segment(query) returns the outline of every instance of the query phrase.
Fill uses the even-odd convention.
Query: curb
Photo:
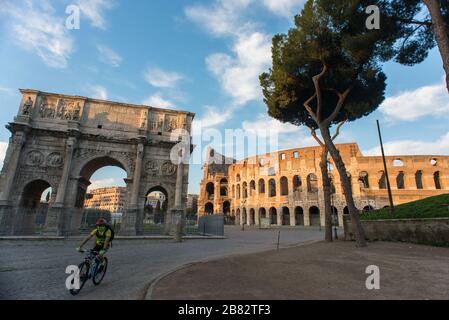
[[[143,295],[141,296],[141,300],[152,300],[152,294],[154,289],[159,282],[168,276],[176,272],[194,265],[199,264],[206,263],[223,259],[254,254],[267,253],[267,252],[276,251],[284,249],[288,249],[300,247],[320,242],[323,242],[323,240],[310,240],[291,246],[283,247],[279,249],[270,249],[258,251],[247,253],[236,253],[222,256],[218,257],[207,258],[193,262],[186,263],[180,266],[174,268],[158,276],[152,280],[147,284],[143,290]]]
[[[81,240],[85,238],[81,237],[73,237],[51,236],[1,236],[0,241],[39,241],[62,240]],[[173,236],[116,236],[114,240],[173,240]],[[181,239],[188,240],[220,240],[227,239],[227,237],[223,236],[185,236]]]

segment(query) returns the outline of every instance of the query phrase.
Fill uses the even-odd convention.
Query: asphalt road
[[[279,229],[263,230],[247,228],[243,231],[238,227],[228,226],[224,232],[228,239],[206,240],[189,240],[182,243],[176,243],[170,240],[123,240],[115,239],[113,247],[108,253],[110,263],[107,274],[100,286],[96,287],[89,281],[78,296],[72,297],[65,287],[65,270],[68,265],[78,265],[84,257],[74,250],[80,243],[78,239],[38,241],[4,240],[0,242],[0,299],[144,299],[149,282],[168,271],[188,263],[218,258],[236,254],[245,254],[264,251],[276,248]],[[298,227],[298,228],[281,228],[280,248],[292,247],[305,242],[323,239],[324,233],[316,229]]]

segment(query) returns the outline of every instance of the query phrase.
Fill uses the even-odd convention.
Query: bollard
[[[280,240],[280,235],[281,231],[279,229],[278,233],[277,248],[277,250],[279,250]]]

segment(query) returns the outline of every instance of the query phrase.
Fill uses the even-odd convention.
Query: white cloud
[[[46,65],[56,68],[66,68],[68,59],[73,51],[73,40],[65,26],[64,16],[57,16],[54,9],[48,1],[43,0],[39,1],[29,0],[18,5],[15,1],[10,1],[6,0],[0,7],[0,14],[5,16],[10,19],[10,26],[16,44],[27,51],[35,53],[43,60]]]
[[[107,90],[105,87],[98,85],[97,86],[93,86],[91,89],[91,92],[90,97],[95,99],[106,100],[108,99],[108,95]]]
[[[449,132],[434,141],[410,140],[400,140],[392,141],[384,143],[385,154],[390,156],[397,155],[449,155]],[[365,155],[371,155],[380,156],[381,152],[380,147],[374,147],[374,148],[367,150],[362,153]]]
[[[104,10],[109,10],[113,8],[115,2],[111,0],[79,0],[75,2],[79,6],[81,13],[81,18],[85,18],[90,21],[90,24],[94,27],[99,28],[105,30],[107,26],[106,20],[104,16],[105,14]]]
[[[265,70],[267,70],[271,62],[271,36],[262,32],[256,31],[256,24],[250,21],[244,19],[245,12],[253,2],[252,0],[234,0],[230,1],[216,0],[212,6],[199,6],[189,7],[184,10],[187,17],[214,35],[230,37],[232,44],[231,46],[232,54],[220,53],[214,53],[206,58],[206,64],[209,70],[218,80],[224,92],[232,98],[235,105],[243,105],[251,101],[260,100],[262,96],[259,84],[259,75]]]
[[[185,77],[178,73],[170,71],[165,71],[159,68],[149,68],[145,71],[144,76],[145,80],[151,85],[155,87],[162,88],[170,88],[174,87],[177,83]]]
[[[187,7],[184,10],[187,17],[198,24],[206,30],[217,36],[226,35],[236,35],[240,32],[242,28],[247,28],[251,26],[251,22],[241,23],[240,16],[243,11],[254,1],[252,0],[216,0],[212,6],[203,6],[199,5]]]
[[[172,109],[176,106],[172,102],[167,100],[162,97],[161,93],[157,93],[153,95],[144,100],[143,104],[146,105],[158,108],[172,108]]]
[[[8,142],[4,142],[0,141],[0,167],[1,169],[3,167],[3,163],[6,155],[8,144]]]
[[[397,95],[387,98],[381,105],[379,110],[386,116],[387,120],[394,121],[392,120],[412,121],[425,116],[431,116],[436,117],[447,116],[449,109],[449,101],[444,81],[437,84],[421,87],[413,90],[402,92]]]
[[[110,48],[104,45],[97,45],[97,50],[99,55],[99,59],[100,61],[113,67],[119,67],[122,62],[122,58],[120,55]]]
[[[121,185],[120,183],[113,178],[108,178],[106,179],[94,180],[88,188],[88,191],[90,191],[94,189],[111,187]]]
[[[216,126],[221,124],[225,122],[231,118],[233,112],[232,108],[224,110],[216,107],[214,106],[205,106],[205,110],[206,110],[202,117],[197,120],[193,120],[196,124],[201,126],[201,128],[208,128]]]
[[[10,95],[13,95],[15,91],[14,89],[6,87],[0,87],[0,92]]]
[[[249,34],[244,34],[238,37],[235,42],[232,49],[234,57],[221,53],[212,54],[206,58],[206,63],[208,68],[218,79],[224,91],[233,98],[233,102],[238,105],[243,105],[248,102],[261,99],[262,96],[259,84],[259,75],[270,66],[271,58],[271,38],[267,35],[257,32]]]
[[[263,5],[273,13],[277,15],[286,17],[287,18],[293,18],[294,15],[299,13],[299,11],[302,7],[306,1],[307,0],[263,0]]]
[[[313,146],[317,144],[315,140],[311,136],[308,130],[303,126],[298,126],[288,123],[283,123],[275,119],[270,117],[266,114],[258,114],[254,121],[248,121],[246,120],[242,122],[242,128],[247,131],[256,135],[260,139],[264,139],[274,137],[278,141],[272,141],[271,144],[276,144],[278,149],[294,148],[299,147]]]

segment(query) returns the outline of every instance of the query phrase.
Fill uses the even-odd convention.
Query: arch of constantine
[[[170,159],[170,152],[178,140],[172,138],[172,131],[182,128],[190,132],[194,114],[189,112],[161,109],[140,105],[136,105],[91,99],[84,97],[47,93],[34,90],[21,90],[22,96],[17,117],[6,126],[12,133],[0,178],[0,235],[33,234],[36,214],[42,192],[48,188],[52,189],[44,225],[44,233],[56,235],[78,234],[82,216],[85,195],[92,175],[99,169],[106,166],[115,166],[123,169],[126,173],[126,206],[120,233],[126,235],[134,235],[143,233],[143,212],[146,196],[154,190],[163,192],[168,200],[168,211],[165,228],[169,233],[171,217],[171,209],[181,209],[187,196],[189,166],[173,164]]]
[[[259,225],[262,218],[268,218],[272,225],[302,225],[309,226],[325,224],[321,173],[319,164],[321,152],[320,147],[310,147],[275,152],[257,156],[238,161],[228,159],[211,149],[203,169],[203,178],[201,182],[198,206],[200,215],[223,213],[227,221],[240,224]],[[449,156],[419,155],[415,156],[387,156],[387,169],[395,205],[449,192]],[[359,210],[371,210],[389,206],[387,187],[382,157],[374,156],[363,156],[356,143],[337,145],[351,179],[354,199]],[[329,159],[330,174],[332,182],[332,203],[334,216],[338,219],[338,225],[343,226],[343,215],[348,213],[338,173],[331,159]]]

